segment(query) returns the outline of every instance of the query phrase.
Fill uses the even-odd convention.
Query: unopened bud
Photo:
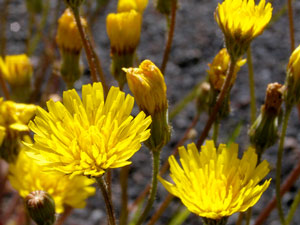
[[[53,225],[55,221],[55,204],[53,199],[49,194],[44,191],[32,191],[25,199],[25,205],[28,213],[33,220],[39,225]]]
[[[197,91],[196,102],[196,106],[198,113],[199,114],[205,111],[208,112],[209,106],[209,99],[211,88],[210,84],[207,82],[202,82],[199,86]]]

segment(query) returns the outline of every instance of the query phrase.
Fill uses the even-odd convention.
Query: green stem
[[[217,142],[219,131],[220,124],[218,119],[216,119],[213,125],[213,134],[212,138],[215,144],[217,143]]]
[[[106,183],[104,177],[105,176],[100,176],[102,177],[97,177],[96,180],[102,193],[106,206],[106,208],[108,216],[108,224],[111,225],[116,225],[114,213],[113,206],[110,198],[109,197]]]
[[[156,149],[152,151],[153,155],[153,169],[152,174],[153,172],[152,179],[152,185],[147,204],[143,212],[139,218],[136,224],[137,225],[141,225],[146,218],[148,214],[151,209],[154,202],[156,196],[158,179],[157,178],[159,170],[160,159],[160,155],[161,149]]]
[[[198,149],[200,148],[208,134],[212,125],[217,117],[217,115],[221,106],[226,95],[230,90],[231,79],[232,79],[234,73],[234,69],[237,61],[232,58],[230,63],[228,72],[226,76],[226,78],[221,90],[220,94],[218,95],[216,103],[212,110],[212,113],[211,113],[209,118],[197,142],[197,145]]]
[[[277,164],[276,169],[277,167],[276,174],[276,193],[277,205],[279,216],[282,225],[283,223],[284,225],[284,215],[281,203],[280,189],[281,181],[281,180],[282,160],[284,147],[284,143],[288,122],[292,107],[288,106],[290,107],[286,107],[286,109],[283,122],[282,129],[278,151],[277,160]]]
[[[250,225],[251,218],[252,214],[252,207],[247,210],[246,219],[246,225]]]
[[[295,213],[297,209],[300,202],[300,190],[298,190],[298,192],[295,198],[294,199],[287,216],[286,215],[285,223],[283,224],[288,225],[290,224]]]
[[[249,47],[247,51],[247,61],[248,67],[249,81],[250,99],[251,117],[251,124],[253,124],[256,118],[256,105],[255,88],[254,76],[253,65],[252,58],[251,47]]]
[[[91,50],[91,46],[89,42],[88,37],[85,32],[82,25],[78,8],[72,8],[72,9],[76,22],[81,38],[86,54],[93,82],[97,82],[98,81],[97,77],[95,61],[95,57],[93,55],[93,51]]]
[[[128,221],[128,197],[127,193],[128,187],[128,177],[130,166],[126,166],[121,168],[120,176],[121,190],[121,206],[122,204],[121,211],[120,221],[119,224],[122,225],[126,225]]]

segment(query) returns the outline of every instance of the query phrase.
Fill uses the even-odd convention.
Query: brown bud
[[[272,83],[268,85],[266,92],[265,102],[264,106],[263,106],[267,113],[273,113],[276,115],[278,115],[280,111],[281,106],[283,99],[283,87],[281,84],[277,83]]]

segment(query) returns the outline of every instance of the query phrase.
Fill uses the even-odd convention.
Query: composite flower
[[[104,99],[103,88],[101,83],[96,83],[82,86],[82,101],[74,89],[65,91],[63,95],[63,102],[55,102],[51,100],[47,102],[48,112],[41,108],[38,108],[36,117],[29,125],[30,129],[35,133],[34,138],[35,142],[31,147],[32,150],[30,155],[49,167],[49,170],[59,171],[63,173],[68,174],[72,177],[76,175],[85,175],[91,177],[99,177],[104,174],[108,168],[113,168],[122,167],[130,164],[129,158],[140,149],[141,143],[149,138],[150,132],[148,128],[151,123],[151,117],[146,117],[145,113],[141,112],[135,117],[130,115],[134,104],[134,98],[129,95],[125,96],[125,93],[114,87],[111,88],[105,100]]]
[[[219,52],[215,57],[212,62],[211,64],[208,64],[209,68],[207,71],[209,75],[209,79],[212,87],[216,90],[220,91],[222,87],[226,77],[229,66],[230,61],[230,57],[228,53],[226,48],[222,48]],[[240,69],[240,67],[244,65],[247,61],[244,59],[239,59],[237,63],[235,69],[233,77],[231,81],[231,86],[235,81],[237,73]]]
[[[217,150],[215,147],[213,141],[207,141],[205,145],[201,147],[200,153],[194,143],[188,145],[187,150],[183,147],[180,147],[179,151],[181,167],[177,162],[174,156],[169,157],[171,177],[175,184],[173,184],[159,177],[160,180],[166,189],[172,194],[180,198],[183,204],[192,212],[204,218],[216,220],[220,220],[229,216],[236,212],[243,212],[254,205],[258,201],[262,194],[270,184],[270,179],[260,185],[261,180],[269,173],[269,164],[265,161],[261,162],[257,167],[257,156],[253,148],[248,148],[241,159],[238,158],[238,144],[231,144],[228,148],[225,144],[220,144]]]
[[[17,161],[9,165],[9,178],[10,182],[14,188],[18,191],[21,197],[25,199],[31,192],[36,191],[46,191],[54,199],[57,213],[63,213],[65,204],[74,208],[84,208],[86,204],[86,199],[90,196],[94,195],[95,191],[95,188],[91,186],[94,182],[93,180],[88,178],[84,176],[77,176],[70,179],[69,177],[61,173],[57,173],[45,172],[46,168],[33,159],[28,156],[24,147],[20,152]]]
[[[262,33],[264,29],[268,24],[271,19],[272,15],[272,7],[270,2],[266,4],[265,0],[261,0],[257,6],[254,0],[224,0],[220,5],[219,3],[215,13],[215,18],[225,37],[226,46],[228,49],[230,54],[234,54],[237,58],[241,56],[247,49],[251,41],[256,37]]]
[[[118,13],[123,12],[128,12],[132,10],[132,9],[142,14],[147,6],[148,4],[148,0],[119,0],[118,3],[117,9]]]
[[[4,57],[4,58],[0,57],[0,69],[4,79],[12,86],[14,87],[18,87],[23,86],[29,84],[32,76],[33,70],[33,69],[32,65],[28,56],[24,54],[19,54],[21,55],[9,55]]]

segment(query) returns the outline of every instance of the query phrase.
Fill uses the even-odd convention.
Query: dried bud
[[[273,83],[268,85],[266,93],[265,104],[261,108],[260,114],[249,130],[250,141],[253,146],[256,150],[256,151],[260,158],[265,150],[275,144],[278,138],[278,123],[281,110],[283,87],[281,84]]]
[[[25,205],[28,213],[33,220],[39,225],[50,225],[54,224],[55,220],[55,205],[54,201],[50,195],[44,191],[32,191],[25,199]]]

